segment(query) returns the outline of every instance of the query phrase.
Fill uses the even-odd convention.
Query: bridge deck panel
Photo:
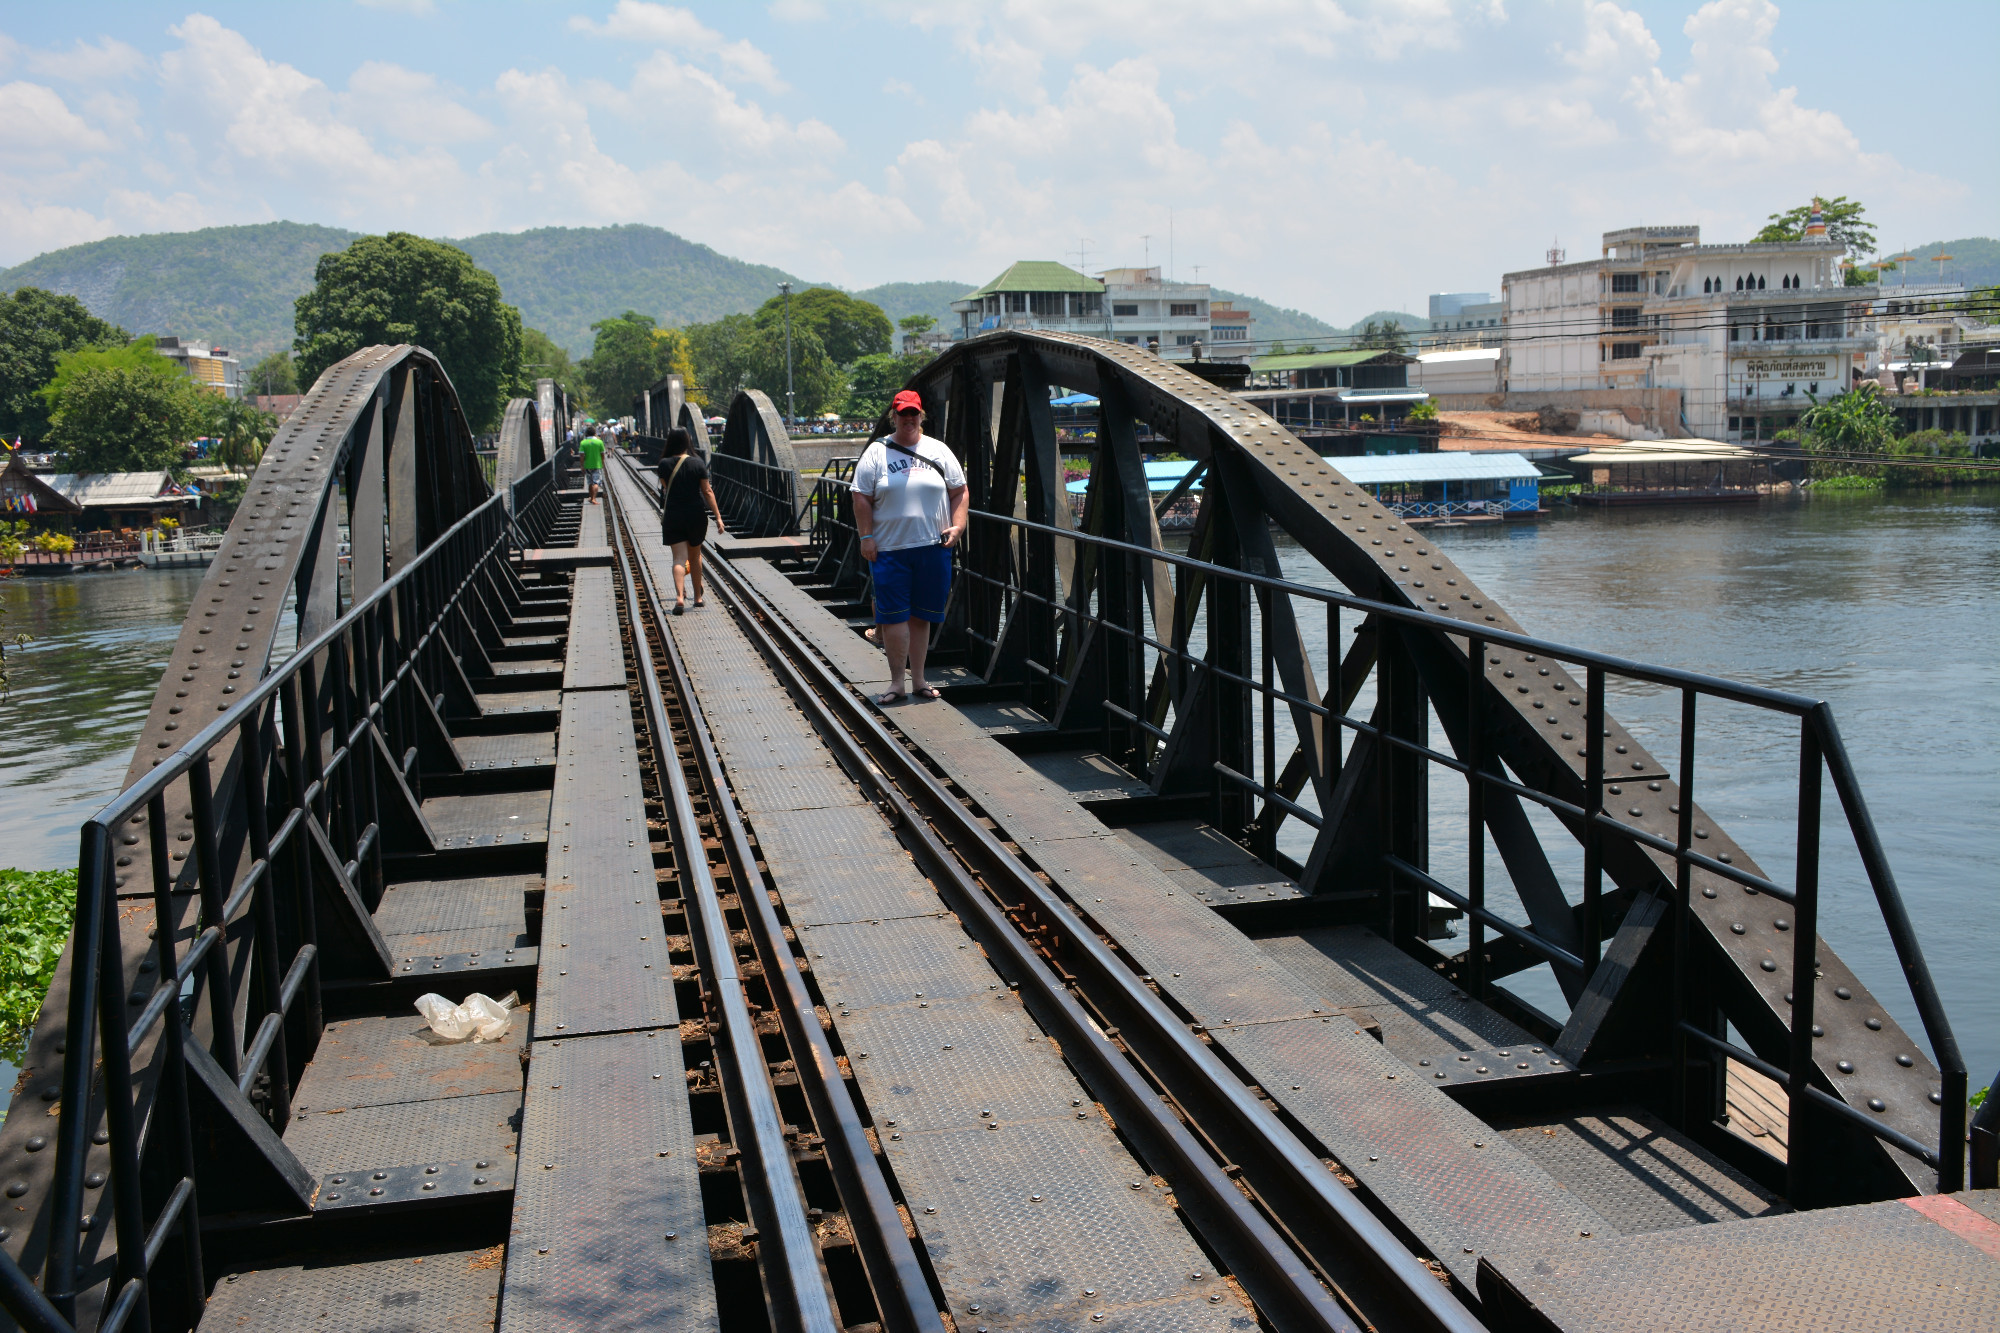
[[[1505,1122],[1502,1133],[1625,1235],[1773,1214],[1786,1209],[1766,1191],[1640,1108],[1619,1108],[1556,1118]]]
[[[1117,837],[950,703],[891,707],[883,714],[1000,823],[1003,831],[1181,1005],[1198,1018],[1245,1071],[1392,1208],[1422,1242],[1466,1284],[1474,1280],[1477,1253],[1533,1236],[1552,1245],[1577,1241],[1579,1232],[1608,1235],[1612,1228],[1489,1126],[1433,1088],[1419,1086],[1410,1068],[1352,1025],[1319,1011],[1335,1007],[1313,982],[1298,977],[1181,888],[1132,845]],[[793,621],[815,643],[841,631],[836,618],[816,607]]]
[[[522,1161],[507,1257],[505,1298],[498,1327],[503,1333],[650,1328],[713,1329],[718,1318],[679,1034],[669,1029],[535,1042],[521,1141]]]
[[[858,684],[886,684],[889,678],[886,654],[856,633],[769,562],[755,557],[734,560],[731,567],[739,572],[784,614],[795,622],[808,612],[826,620],[829,632],[815,637],[815,646],[843,677]]]
[[[484,1250],[376,1250],[360,1255],[338,1251],[299,1263],[233,1271],[218,1280],[199,1327],[212,1333],[236,1333],[240,1330],[314,1329],[334,1333],[377,1333],[421,1329],[428,1333],[479,1333],[492,1328],[497,1310],[501,1275],[500,1250],[497,1246]]]
[[[374,915],[375,924],[399,959],[407,955],[499,951],[526,946],[524,891],[541,885],[541,876],[510,875],[472,878],[416,881],[388,884]]]
[[[2000,1228],[1954,1198],[1927,1197],[1690,1227],[1559,1248],[1521,1247],[1495,1253],[1480,1266],[1480,1290],[1488,1305],[1514,1318],[1516,1327],[1574,1333],[1635,1333],[1666,1328],[1682,1333],[1730,1333],[1752,1327],[1763,1330],[1895,1329],[1947,1331],[1991,1327],[2000,1302]],[[1919,1211],[1918,1206],[1943,1212],[1957,1204],[1962,1216],[1952,1219],[1970,1231],[1983,1221],[1992,1238],[1987,1249]]]
[[[538,987],[537,1039],[670,1026],[679,1023],[670,960],[663,929],[628,696],[622,689],[566,693],[552,811]]]
[[[1531,1035],[1487,1006],[1472,999],[1443,976],[1425,967],[1368,927],[1317,928],[1294,935],[1262,937],[1257,943],[1287,968],[1323,988],[1338,1005],[1367,1008],[1381,1024],[1384,1046],[1410,1062],[1445,1051],[1466,1051],[1533,1043]]]
[[[546,769],[553,766],[555,755],[555,740],[552,732],[521,732],[492,735],[467,735],[454,737],[454,744],[467,772]]]
[[[545,791],[429,796],[422,803],[423,816],[435,835],[439,849],[515,845],[547,842],[550,795]]]
[[[740,764],[778,752],[802,764],[831,792],[835,779],[846,785],[846,803],[805,810],[744,804],[787,908],[856,923],[800,926],[799,935],[890,1160],[953,1313],[963,1328],[1090,1326],[1085,1311],[1107,1311],[1111,1327],[1221,1330],[1246,1313],[1234,1295],[1213,1306],[1188,1275],[1209,1266],[1168,1205],[1095,1112],[1078,1122],[1072,1102],[1089,1109],[1087,1094],[956,922],[941,915],[941,904],[907,856],[885,854],[881,819],[837,768],[790,696],[734,694],[730,683],[761,667],[742,632],[727,618],[669,620],[716,742]],[[940,915],[881,918],[883,886],[895,897]],[[995,1104],[1021,1107],[1021,1118],[997,1131],[976,1129]],[[927,1128],[898,1139],[887,1121],[913,1105]],[[857,851],[847,856],[791,855],[817,840]],[[727,775],[742,795],[746,774],[733,767]]]
[[[521,1109],[521,1091],[342,1108],[325,1103],[316,1088],[309,1093],[311,1110],[298,1114],[288,1126],[283,1139],[309,1171],[320,1177],[330,1173],[488,1159],[510,1173],[514,1164],[515,1118]]]
[[[611,571],[607,568],[580,569],[575,578],[570,632],[566,648],[563,682],[564,690],[622,688],[626,682],[626,670],[615,606]]]

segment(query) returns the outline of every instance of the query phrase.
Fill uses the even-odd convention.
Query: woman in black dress
[[[695,452],[689,431],[676,427],[668,433],[657,470],[662,501],[662,538],[673,550],[673,578],[676,596],[673,615],[682,615],[685,610],[687,583],[691,581],[695,607],[705,606],[701,553],[709,515],[713,514],[718,533],[726,530],[704,460]]]

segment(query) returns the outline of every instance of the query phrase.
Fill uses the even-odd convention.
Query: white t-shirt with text
[[[852,483],[856,492],[870,497],[874,513],[873,534],[880,552],[936,545],[949,521],[948,491],[965,486],[965,477],[956,458],[942,441],[925,435],[913,448],[923,461],[892,447],[887,439],[874,440],[865,450],[857,464]]]

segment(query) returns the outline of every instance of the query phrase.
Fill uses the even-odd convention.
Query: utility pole
[[[796,425],[793,376],[793,358],[791,324],[789,311],[792,286],[790,282],[779,283],[779,287],[784,299],[784,315],[787,385],[787,426]]]

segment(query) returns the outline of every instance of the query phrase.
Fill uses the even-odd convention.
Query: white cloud
[[[84,209],[65,205],[32,203],[20,189],[10,187],[15,183],[0,179],[0,265],[11,267],[41,253],[106,237],[116,233],[117,227],[111,222]]]
[[[74,113],[56,91],[46,85],[17,81],[0,85],[0,124],[6,125],[6,133],[0,136],[0,161],[21,165],[57,166],[78,155],[100,153],[112,148],[112,139]]]
[[[428,16],[435,12],[435,0],[355,0],[363,7],[372,9],[405,13],[415,16]]]
[[[103,37],[95,45],[79,38],[70,51],[36,51],[29,54],[25,63],[32,72],[73,82],[106,83],[127,80],[144,71],[150,63],[136,48],[110,37]]]
[[[494,132],[491,123],[444,90],[435,76],[386,62],[370,61],[357,68],[349,78],[346,95],[338,101],[345,116],[354,122],[407,142],[426,144],[456,144],[487,138]]]
[[[620,0],[602,23],[578,15],[569,21],[572,29],[598,36],[661,47],[682,57],[699,56],[712,58],[736,80],[755,84],[775,93],[787,89],[769,56],[746,39],[730,42],[687,9],[639,0]]]

